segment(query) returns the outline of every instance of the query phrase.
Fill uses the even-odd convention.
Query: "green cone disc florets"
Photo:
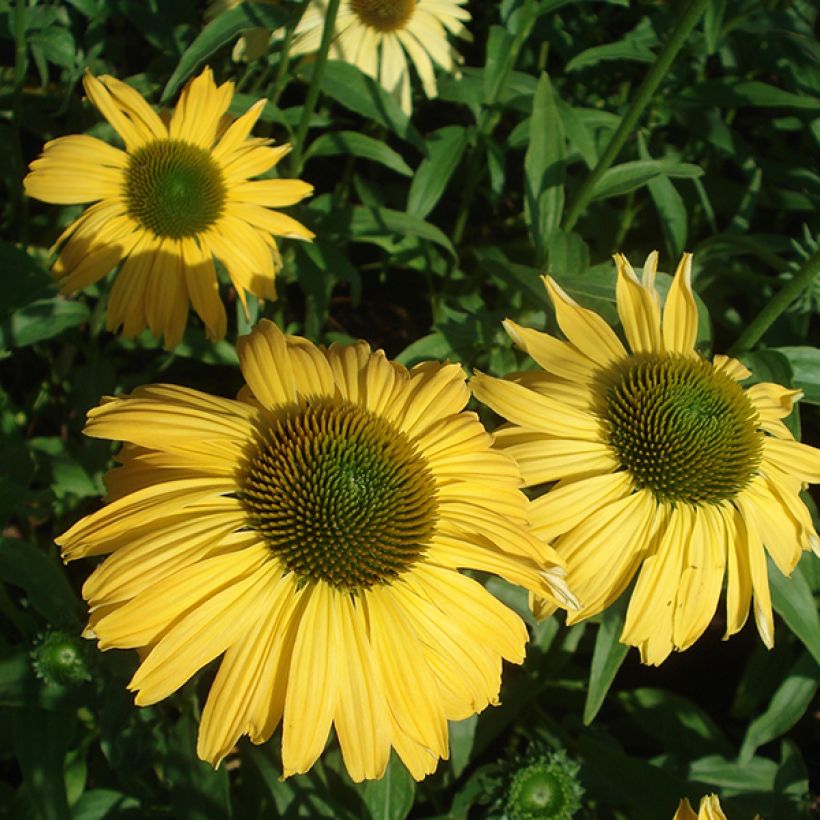
[[[417,0],[351,0],[351,8],[364,24],[381,32],[391,32],[403,28],[414,12]]]
[[[31,653],[32,664],[37,676],[48,683],[55,683],[63,686],[76,685],[91,679],[84,643],[80,637],[60,631],[51,631],[41,638]]]
[[[262,532],[271,549],[289,569],[305,580],[323,581],[337,588],[353,591],[392,581],[422,555],[433,531],[437,506],[433,476],[407,436],[382,418],[356,405],[327,401],[280,413],[260,440],[246,472],[242,495],[254,525]]]
[[[507,793],[504,816],[514,820],[569,820],[580,809],[583,790],[577,780],[579,767],[561,751],[536,756],[531,749],[525,762],[520,761],[520,766],[512,777]]]
[[[207,229],[221,216],[225,201],[226,190],[221,170],[205,149],[181,140],[163,139],[148,143],[132,153],[126,173],[125,195],[130,215],[157,236],[175,238],[191,237]]]
[[[743,488],[754,474],[761,458],[762,436],[757,430],[757,413],[740,386],[705,360],[678,355],[656,356],[634,356],[612,373],[606,394],[606,415],[609,425],[609,441],[624,468],[630,472],[638,488],[651,490],[660,502],[715,503],[733,496]]]

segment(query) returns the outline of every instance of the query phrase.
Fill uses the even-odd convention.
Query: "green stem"
[[[571,231],[589,203],[601,178],[613,163],[653,96],[660,83],[668,71],[679,51],[703,13],[710,0],[691,0],[670,36],[667,42],[638,90],[632,103],[595,167],[584,181],[566,214],[564,225],[565,231]]]
[[[277,105],[280,96],[286,84],[288,77],[288,70],[290,62],[290,49],[298,26],[310,0],[303,0],[293,23],[287,30],[280,52],[280,57],[273,83],[268,96],[273,105]]]
[[[310,122],[318,99],[320,87],[327,61],[329,49],[334,35],[336,17],[341,0],[329,0],[326,15],[322,36],[304,106],[294,141],[294,148],[291,161],[291,166],[294,177],[298,177],[302,170],[304,153],[303,148]]]
[[[21,135],[22,107],[22,90],[25,82],[27,61],[26,26],[27,7],[25,0],[17,0],[14,17],[15,43],[15,55],[13,100],[12,104],[13,114],[12,122],[13,142],[13,151],[18,174],[18,180],[22,179],[26,172]],[[19,238],[24,245],[28,243],[28,201],[22,194],[22,185],[12,186],[11,199],[11,215],[18,214],[19,218],[18,224]]]
[[[761,338],[768,329],[799,295],[812,284],[814,277],[820,273],[820,249],[807,260],[803,266],[764,307],[746,328],[728,351],[728,355],[736,356],[751,349]]]

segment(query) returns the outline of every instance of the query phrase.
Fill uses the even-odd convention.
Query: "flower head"
[[[462,7],[467,0],[341,0],[336,22],[335,36],[329,54],[330,58],[352,63],[397,97],[403,110],[409,115],[412,110],[408,56],[421,80],[424,92],[429,97],[435,97],[437,92],[434,63],[449,73],[456,73],[460,57],[448,42],[448,33],[467,39],[471,36],[462,23],[470,19],[470,13]],[[327,0],[311,0],[298,26],[291,50],[291,54],[307,54],[318,50],[326,15]]]
[[[291,146],[271,147],[270,140],[248,136],[266,104],[262,99],[235,121],[226,114],[233,95],[233,82],[216,86],[209,68],[187,84],[167,124],[134,89],[111,76],[84,75],[85,92],[125,143],[124,151],[88,135],[63,136],[47,143],[23,182],[27,195],[55,204],[94,203],[69,225],[55,245],[63,247],[52,269],[63,293],[70,293],[96,282],[124,259],[110,295],[107,320],[110,331],[122,326],[125,336],[135,336],[147,326],[171,349],[181,340],[187,320],[189,300],[203,321],[210,337],[219,340],[226,332],[226,313],[219,296],[213,257],[223,263],[244,306],[247,291],[267,300],[275,297],[274,274],[281,262],[274,235],[308,240],[314,235],[299,222],[271,208],[292,205],[310,194],[312,186],[299,180],[250,179],[272,169]]]
[[[428,362],[407,370],[362,343],[321,348],[263,321],[237,348],[247,384],[233,401],[170,385],[147,386],[90,410],[86,432],[91,436],[125,441],[117,467],[108,476],[109,504],[79,522],[58,539],[66,559],[111,553],[82,588],[91,610],[87,634],[98,639],[100,648],[137,648],[143,660],[130,685],[140,706],[168,697],[206,663],[224,655],[203,712],[198,745],[199,756],[217,765],[244,733],[260,744],[282,723],[282,756],[285,775],[307,771],[321,753],[333,723],[348,771],[355,780],[382,776],[392,745],[416,779],[430,773],[447,753],[447,720],[460,720],[498,701],[502,658],[521,663],[527,636],[523,621],[459,568],[495,573],[559,604],[569,600],[556,554],[528,532],[527,503],[514,460],[497,450],[474,414],[461,411],[470,396],[460,366]]]
[[[631,353],[599,315],[578,305],[548,276],[545,283],[567,342],[508,321],[504,325],[514,341],[544,369],[500,379],[479,375],[472,381],[475,395],[512,423],[496,433],[498,444],[519,461],[527,486],[558,482],[533,504],[534,529],[567,561],[568,581],[582,607],[569,615],[569,623],[596,614],[614,602],[638,573],[621,640],[639,647],[644,663],[659,664],[674,650],[686,650],[704,632],[715,612],[725,574],[727,578],[727,638],[743,627],[752,597],[757,628],[766,646],[773,646],[773,620],[766,564],[766,550],[782,574],[790,575],[805,548],[818,550],[818,538],[799,493],[804,483],[820,481],[820,451],[794,440],[783,422],[802,393],[767,382],[744,389],[737,383],[751,375],[739,361],[718,354],[710,363],[695,351],[698,312],[691,288],[691,255],[681,259],[663,309],[654,284],[657,255],[648,258],[640,282],[624,256],[617,256],[617,306]]]

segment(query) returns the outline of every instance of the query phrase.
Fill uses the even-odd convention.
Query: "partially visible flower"
[[[259,27],[247,30],[237,40],[232,52],[232,58],[237,62],[242,61],[251,62],[258,59],[264,55],[268,49],[272,33],[270,29]],[[223,13],[239,6],[245,0],[211,0],[205,11],[205,18],[208,23]],[[258,3],[276,4],[278,0],[254,0]]]
[[[712,794],[703,797],[700,802],[697,814],[696,815],[687,799],[682,799],[678,808],[672,820],[728,820],[720,805],[718,795]],[[762,820],[759,815],[755,815],[755,820]]]
[[[458,77],[458,64],[462,59],[448,41],[448,33],[468,40],[472,37],[463,24],[472,17],[463,6],[467,0],[341,0],[335,26],[335,33],[329,54],[329,58],[351,63],[378,82],[398,99],[404,112],[409,115],[412,111],[408,56],[420,78],[425,95],[432,98],[437,95],[434,64]],[[320,43],[328,4],[327,0],[311,0],[297,27],[290,54],[308,54],[316,51]]]
[[[213,257],[223,262],[243,306],[248,292],[265,299],[275,298],[274,273],[282,265],[274,235],[309,240],[314,235],[298,221],[271,209],[294,204],[310,194],[313,186],[299,180],[250,179],[270,170],[290,149],[289,144],[271,148],[271,140],[249,136],[266,102],[261,99],[235,121],[227,113],[235,89],[231,82],[217,86],[208,67],[186,86],[169,121],[162,120],[135,89],[109,75],[83,77],[86,94],[124,140],[125,152],[89,135],[64,136],[48,142],[23,182],[27,195],[54,204],[95,203],[70,224],[54,245],[63,247],[52,269],[62,292],[68,294],[98,281],[124,259],[110,293],[107,322],[110,331],[122,326],[124,336],[133,337],[147,327],[171,349],[181,340],[187,320],[189,299],[213,339],[221,339],[226,333],[226,313],[219,295]]]
[[[569,623],[597,614],[615,602],[638,573],[620,640],[639,647],[644,663],[659,664],[674,650],[685,650],[697,640],[714,617],[725,574],[727,579],[727,638],[744,626],[752,597],[758,632],[768,648],[775,642],[766,560],[767,550],[781,574],[790,575],[804,550],[820,546],[809,512],[798,495],[806,482],[820,482],[820,450],[794,440],[783,421],[803,393],[770,383],[739,386],[751,373],[736,360],[718,354],[710,363],[695,351],[698,316],[690,281],[691,255],[681,259],[661,315],[660,297],[654,285],[657,254],[648,259],[640,282],[624,256],[617,256],[617,306],[631,354],[601,317],[577,304],[549,276],[544,280],[566,341],[505,321],[506,332],[545,370],[514,375],[506,381],[477,374],[472,383],[475,396],[513,423],[496,432],[497,442],[520,463],[527,486],[558,482],[532,504],[535,530],[554,545],[567,564],[569,584],[582,606],[568,616]]]
[[[237,344],[245,385],[235,402],[173,385],[149,385],[90,410],[86,434],[125,442],[108,477],[109,503],[58,538],[65,560],[112,553],[82,587],[91,612],[87,635],[98,639],[100,648],[139,648],[143,660],[129,686],[141,706],[161,701],[212,660],[224,655],[202,714],[198,755],[217,766],[244,733],[255,743],[267,741],[281,721],[284,775],[306,772],[320,755],[334,724],[346,766],[353,780],[381,777],[393,746],[413,776],[420,780],[448,756],[448,720],[461,720],[498,702],[502,661],[522,662],[528,633],[520,618],[460,569],[494,573],[560,605],[570,601],[555,553],[530,534],[519,470],[510,457],[497,450],[475,414],[462,411],[470,395],[460,366],[426,362],[408,370],[362,343],[321,349],[264,321]]]

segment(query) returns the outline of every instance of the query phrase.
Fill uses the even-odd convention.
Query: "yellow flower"
[[[502,658],[520,664],[528,632],[520,619],[459,568],[495,573],[559,604],[567,600],[560,560],[529,532],[520,474],[512,458],[491,447],[492,440],[473,413],[461,412],[470,395],[459,365],[427,362],[408,370],[362,343],[321,349],[264,321],[237,345],[246,385],[234,401],[171,385],[149,385],[90,410],[86,431],[89,436],[125,441],[108,479],[109,504],[76,524],[58,540],[66,560],[113,552],[82,588],[91,610],[87,636],[97,638],[100,648],[139,648],[143,660],[130,684],[139,705],[152,704],[170,695],[203,666],[225,653],[204,708],[197,753],[216,766],[244,733],[260,744],[282,723],[282,757],[285,776],[308,771],[324,748],[332,722],[352,779],[381,777],[392,746],[417,780],[434,770],[440,757],[448,757],[447,720],[460,720],[498,702]]]
[[[820,451],[794,440],[782,421],[802,393],[766,382],[744,389],[736,383],[751,375],[739,361],[718,354],[710,363],[694,350],[698,318],[691,286],[691,255],[682,257],[661,314],[660,299],[654,285],[657,255],[649,256],[640,282],[624,256],[617,256],[617,308],[631,354],[600,316],[576,304],[549,276],[544,280],[566,341],[505,321],[506,332],[546,371],[520,374],[505,381],[479,375],[473,381],[474,394],[513,424],[496,432],[498,444],[519,461],[527,486],[558,482],[532,505],[534,529],[553,544],[567,563],[569,585],[582,605],[568,617],[570,623],[601,612],[620,596],[639,572],[620,640],[639,647],[644,663],[659,664],[674,650],[686,650],[704,631],[715,613],[723,581],[727,575],[727,638],[745,624],[752,595],[757,629],[768,648],[774,642],[766,550],[782,574],[791,574],[803,550],[819,546],[809,513],[798,495],[804,483],[820,481]]]
[[[690,802],[686,799],[682,799],[678,808],[672,820],[728,820],[720,805],[719,799],[717,795],[713,794],[702,797],[697,814],[692,810]],[[760,816],[756,815],[755,820],[761,820]]]
[[[212,339],[225,336],[226,316],[219,294],[213,256],[223,263],[243,305],[248,291],[265,300],[275,298],[274,271],[282,264],[273,235],[309,240],[313,235],[304,225],[270,208],[292,205],[311,193],[312,186],[299,180],[249,179],[269,170],[290,150],[289,144],[272,148],[268,139],[248,137],[266,102],[262,99],[235,121],[226,114],[233,95],[233,82],[216,86],[209,68],[187,85],[167,125],[134,89],[111,76],[84,76],[87,96],[112,125],[125,144],[125,152],[89,135],[64,136],[48,142],[23,182],[27,195],[55,204],[95,203],[70,224],[54,246],[64,245],[52,269],[63,293],[70,293],[102,279],[120,260],[125,260],[110,292],[107,326],[132,338],[147,326],[171,348],[181,341],[187,319],[189,299]]]
[[[378,82],[398,99],[404,112],[409,115],[412,111],[408,59],[412,62],[421,80],[424,93],[431,98],[437,95],[434,63],[449,73],[458,74],[457,66],[461,58],[448,42],[448,32],[465,39],[472,38],[462,23],[471,19],[469,12],[462,7],[467,0],[341,0],[335,26],[335,36],[329,52],[329,58],[351,63]],[[297,27],[290,53],[295,55],[312,53],[318,49],[326,16],[327,0],[311,0]]]

